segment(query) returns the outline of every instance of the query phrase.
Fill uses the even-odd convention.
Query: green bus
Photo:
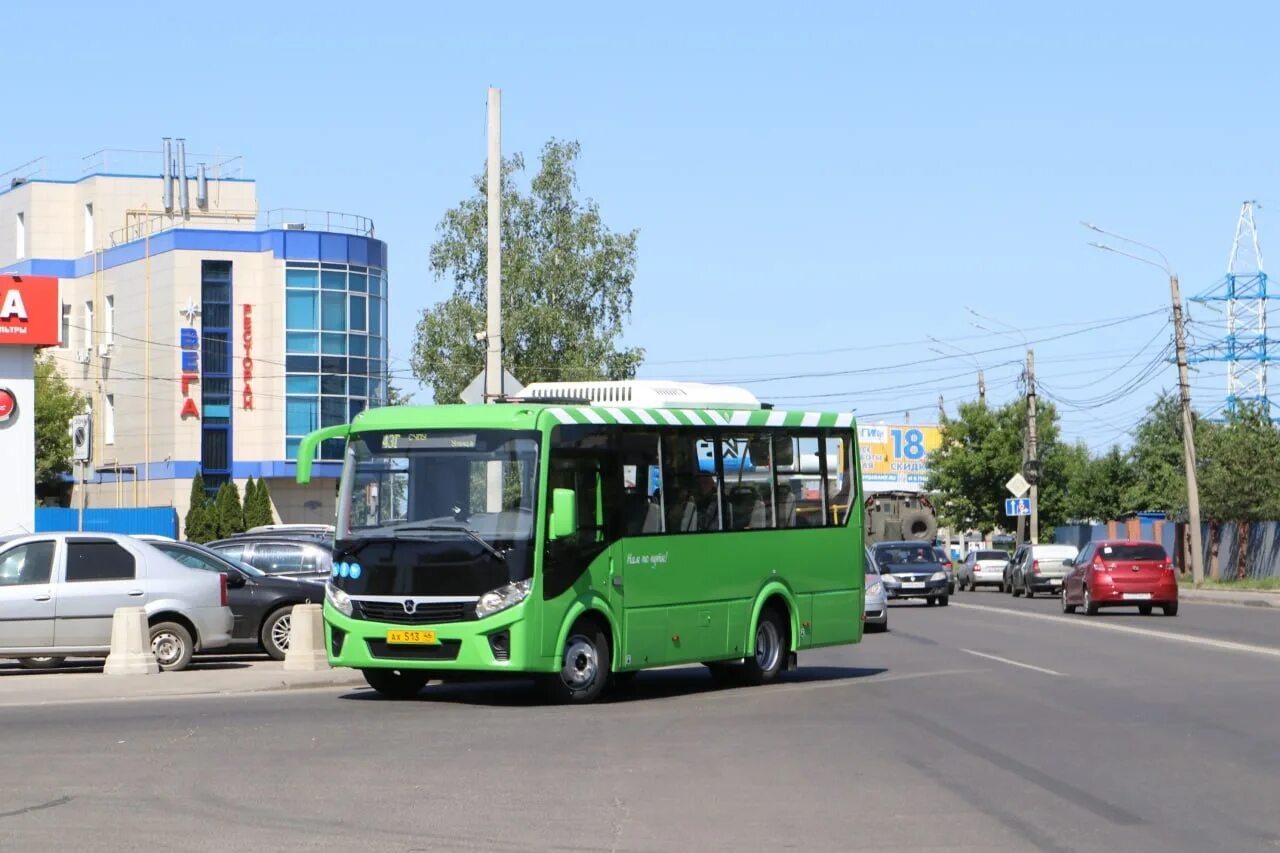
[[[467,673],[534,676],[554,701],[588,702],[641,669],[697,663],[739,683],[766,683],[793,666],[799,650],[861,641],[863,618],[863,503],[853,414],[773,410],[739,388],[639,380],[590,384],[542,383],[493,404],[388,407],[364,411],[351,424],[314,431],[299,444],[296,480],[307,484],[316,450],[322,442],[346,441],[337,504],[334,563],[323,609],[328,660],[334,666],[359,668],[372,688],[389,697],[415,696],[429,680]]]

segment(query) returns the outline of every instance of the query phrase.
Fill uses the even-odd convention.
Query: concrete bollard
[[[321,671],[330,669],[326,654],[322,604],[297,604],[292,609],[291,614],[289,648],[285,656],[283,668],[287,671]]]
[[[145,609],[140,607],[123,607],[115,609],[113,615],[110,653],[105,662],[104,673],[108,675],[141,675],[158,673],[160,669],[156,657],[152,651],[148,621]]]

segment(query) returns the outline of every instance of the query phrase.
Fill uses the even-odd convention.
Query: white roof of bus
[[[699,383],[658,380],[625,380],[621,381],[576,382],[539,382],[525,387],[517,396],[531,400],[539,398],[581,399],[592,405],[621,405],[652,409],[671,408],[694,409],[762,409],[760,401],[747,390],[736,387]]]

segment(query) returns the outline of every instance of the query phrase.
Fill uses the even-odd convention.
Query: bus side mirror
[[[577,518],[576,493],[571,489],[558,488],[553,490],[552,512],[550,518],[550,530],[549,539],[553,541],[573,537],[577,532]]]

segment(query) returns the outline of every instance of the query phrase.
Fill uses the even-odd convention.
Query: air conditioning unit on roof
[[[305,223],[293,222],[282,223],[285,230],[306,230],[306,226]]]
[[[754,395],[742,388],[701,383],[654,380],[625,380],[592,382],[553,382],[533,383],[523,389],[517,397],[532,401],[542,398],[561,400],[576,399],[587,401],[589,405],[608,406],[618,405],[643,408],[735,409],[756,410],[764,407]]]

